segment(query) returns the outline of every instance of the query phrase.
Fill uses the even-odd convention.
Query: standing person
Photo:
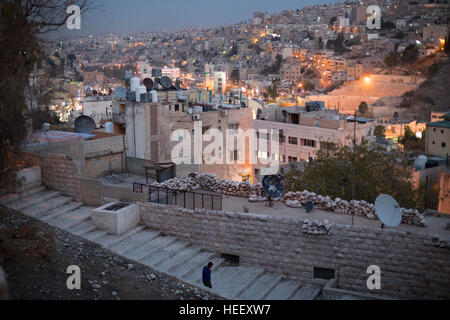
[[[0,266],[0,300],[7,300],[8,298],[8,287],[6,279],[6,276],[2,268]]]
[[[203,271],[202,276],[203,284],[207,287],[212,288],[211,281],[211,271],[214,263],[210,262],[205,266],[203,267]]]

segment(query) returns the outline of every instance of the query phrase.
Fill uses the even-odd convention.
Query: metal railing
[[[189,209],[207,209],[220,211],[222,208],[222,195],[203,191],[185,191],[162,187],[153,186],[144,182],[135,181],[133,184],[133,192],[140,193],[148,193],[148,202],[168,205],[172,205]]]

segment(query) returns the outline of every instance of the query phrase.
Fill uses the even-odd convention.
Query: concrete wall
[[[369,275],[366,272],[368,265],[378,265],[381,269],[381,288],[375,294],[400,298],[450,299],[450,249],[447,242],[424,235],[397,230],[377,229],[339,225],[332,225],[331,234],[319,235],[304,233],[304,221],[300,219],[204,210],[192,210],[141,202],[141,221],[149,227],[162,230],[165,234],[179,237],[214,252],[238,255],[242,265],[257,265],[263,267],[268,271],[283,274],[291,278],[318,282],[312,278],[314,267],[334,269],[339,288],[367,293],[375,293],[367,289],[366,282]],[[443,243],[446,248],[439,247]]]
[[[439,203],[438,210],[441,212],[450,214],[450,173],[442,173],[440,177],[440,188]]]

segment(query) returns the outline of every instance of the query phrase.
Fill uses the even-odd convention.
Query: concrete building
[[[268,150],[267,154],[258,154],[259,157],[266,157],[271,156],[279,159],[280,164],[287,163],[294,163],[311,158],[315,159],[315,154],[320,148],[321,143],[326,142],[340,143],[344,145],[352,145],[355,131],[355,124],[353,118],[339,113],[335,110],[324,109],[315,111],[309,111],[304,107],[290,107],[286,108],[279,108],[270,114],[265,109],[259,119],[253,121],[253,127],[255,130],[266,129],[280,129],[280,146],[279,154],[271,154],[271,150]],[[372,119],[356,118],[356,139],[359,143],[363,137],[367,140],[371,142],[374,125]],[[255,169],[255,175],[257,176],[262,166],[256,164]]]
[[[447,113],[444,117],[443,121],[432,122],[427,125],[426,137],[425,146],[425,153],[433,155],[443,157],[448,157],[450,154],[450,113]]]
[[[226,92],[227,80],[226,72],[220,71],[215,71],[214,74],[214,94],[217,95],[222,95],[222,97],[225,93]]]

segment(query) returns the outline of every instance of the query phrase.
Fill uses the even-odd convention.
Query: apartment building
[[[320,148],[321,143],[326,142],[330,142],[339,143],[345,145],[352,145],[354,134],[359,143],[363,137],[368,141],[371,141],[374,127],[374,123],[371,119],[357,118],[355,127],[355,119],[339,113],[335,110],[325,109],[321,109],[313,111],[308,111],[309,108],[301,107],[291,107],[289,108],[279,108],[282,110],[276,110],[276,115],[271,117],[263,115],[266,120],[261,119],[253,120],[253,128],[258,131],[262,129],[271,130],[280,129],[280,134],[279,154],[273,154],[269,147],[267,153],[259,153],[257,157],[279,159],[281,165],[287,163],[294,163],[316,157],[316,153]],[[258,164],[254,166],[255,176],[258,176],[260,170],[263,166]]]

